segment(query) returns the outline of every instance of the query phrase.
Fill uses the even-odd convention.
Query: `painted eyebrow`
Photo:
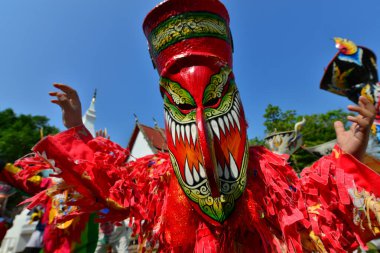
[[[211,76],[209,84],[207,85],[205,90],[204,93],[203,103],[216,98],[221,98],[222,94],[224,88],[227,83],[228,79],[229,76],[232,71],[232,69],[228,67],[222,67],[219,73],[215,74]]]
[[[161,88],[163,88],[171,97],[175,104],[186,104],[195,105],[194,99],[193,98],[189,92],[185,89],[181,87],[179,83],[171,81],[170,79],[164,78],[160,78],[160,82],[159,83]]]

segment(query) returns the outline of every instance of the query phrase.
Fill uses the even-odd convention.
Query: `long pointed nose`
[[[216,159],[214,150],[214,146],[212,138],[210,134],[211,129],[208,128],[206,122],[204,114],[204,108],[198,107],[196,114],[196,119],[198,131],[198,139],[200,146],[204,162],[204,166],[208,180],[211,190],[211,195],[215,198],[220,196],[220,183],[218,175],[216,169]]]

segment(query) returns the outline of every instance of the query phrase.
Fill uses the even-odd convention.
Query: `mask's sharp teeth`
[[[185,177],[187,184],[189,184],[191,187],[194,183],[194,180],[190,171],[187,159],[185,161]]]
[[[178,140],[180,140],[180,126],[178,123],[176,126],[176,131]]]
[[[218,123],[214,120],[211,120],[211,125],[213,130],[216,135],[217,135],[218,139],[220,139],[220,135]]]
[[[232,127],[235,125],[234,121],[231,114],[232,113],[228,113],[227,115]]]
[[[167,122],[169,131],[171,131],[171,119],[168,115],[167,120]]]
[[[240,106],[238,98],[236,97],[234,101],[234,107],[236,107],[237,111],[241,112],[240,111]]]
[[[193,168],[193,177],[195,182],[198,183],[200,179],[199,175],[195,167],[193,166],[192,170]]]
[[[229,180],[228,179],[230,178],[230,174],[229,169],[227,165],[225,165],[224,171],[224,175],[225,179]]]
[[[217,167],[217,171],[218,175],[220,178],[223,177],[223,169],[222,169],[220,164],[218,163]]]
[[[239,174],[239,171],[235,161],[231,153],[230,152],[229,157],[230,162],[231,176],[235,179],[237,179]]]
[[[227,127],[228,131],[230,131],[229,120],[228,122],[228,117],[225,115],[223,118],[224,122]]]
[[[191,134],[194,146],[195,146],[197,137],[197,129],[195,124],[191,124]]]
[[[236,98],[237,101],[240,106],[242,104],[240,96],[238,95]]]
[[[206,173],[204,169],[204,168],[201,163],[199,163],[199,167],[200,173],[201,178],[205,179],[206,177]]]
[[[181,131],[181,136],[184,143],[185,141],[185,135],[184,137],[185,132],[185,128],[182,124],[180,127]]]
[[[238,106],[234,105],[233,104],[233,108],[239,115],[240,111],[240,110]]]
[[[239,119],[237,113],[233,110],[231,110],[231,112],[236,124],[238,126],[239,132],[240,130],[240,124]]]
[[[219,125],[221,128],[224,135],[225,135],[225,131],[224,122],[222,118],[220,117],[219,116],[218,121]]]
[[[188,142],[189,146],[191,143],[190,138],[191,140],[190,131],[190,127],[191,126],[187,125],[185,127],[186,138]]]
[[[176,143],[176,125],[174,121],[174,119],[171,123],[171,129],[172,139],[174,146]]]

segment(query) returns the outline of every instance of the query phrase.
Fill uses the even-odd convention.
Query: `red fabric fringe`
[[[173,198],[184,198],[174,177],[168,154],[161,153],[140,158],[133,162],[125,163],[127,151],[109,140],[99,137],[87,143],[78,141],[71,145],[67,133],[64,138],[65,143],[61,143],[59,137],[47,140],[35,149],[40,153],[46,151],[49,159],[55,159],[56,167],[65,168],[58,176],[63,178],[66,183],[65,188],[71,190],[74,196],[69,204],[79,206],[78,210],[64,217],[56,217],[59,222],[99,210],[99,221],[117,221],[130,218],[134,233],[139,234],[139,242],[143,245],[155,245],[159,242],[161,252],[204,252],[208,253],[219,252],[300,252],[309,250],[305,245],[305,238],[314,247],[319,246],[313,243],[309,234],[312,230],[315,236],[319,238],[327,251],[341,252],[354,249],[365,239],[359,227],[353,223],[352,210],[353,206],[347,191],[352,176],[343,170],[350,163],[354,164],[358,170],[367,170],[365,166],[349,159],[342,165],[332,155],[322,158],[310,168],[304,170],[300,179],[288,164],[285,157],[276,155],[261,147],[251,148],[247,177],[246,191],[236,202],[236,209],[226,222],[217,227],[205,223],[200,216],[193,211],[187,202],[173,202]],[[184,215],[175,219],[187,222],[182,234],[178,233],[178,228],[183,224],[173,224],[169,219],[174,217],[173,213]]]
[[[51,253],[70,253],[74,244],[79,242],[80,244],[81,234],[87,223],[89,218],[87,214],[79,217],[75,216],[72,224],[67,229],[61,229],[57,228],[56,220],[52,223],[49,222],[49,215],[52,208],[52,199],[57,192],[61,192],[62,189],[67,188],[64,183],[59,184],[55,184],[51,178],[42,179],[38,187],[41,191],[18,205],[29,203],[27,208],[31,209],[39,205],[43,206],[45,210],[42,219],[42,223],[46,225],[43,236],[43,246],[44,252]],[[43,158],[38,156],[28,156],[16,161],[15,165],[22,168],[15,176],[17,180],[23,182],[24,188],[22,189],[29,193],[30,185],[27,184],[28,180],[42,171],[46,169],[51,169],[51,165]],[[33,185],[32,193],[35,193],[37,187]]]

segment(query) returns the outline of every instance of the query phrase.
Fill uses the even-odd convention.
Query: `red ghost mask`
[[[206,219],[215,224],[221,223],[227,219],[234,209],[235,203],[244,191],[246,183],[246,174],[248,162],[248,147],[245,116],[232,70],[232,39],[229,28],[229,19],[227,11],[223,5],[218,0],[185,0],[181,1],[169,0],[159,5],[149,13],[144,22],[144,31],[148,39],[150,52],[154,64],[157,68],[160,75],[160,88],[164,101],[164,105],[167,139],[172,164],[179,183],[195,209]]]

